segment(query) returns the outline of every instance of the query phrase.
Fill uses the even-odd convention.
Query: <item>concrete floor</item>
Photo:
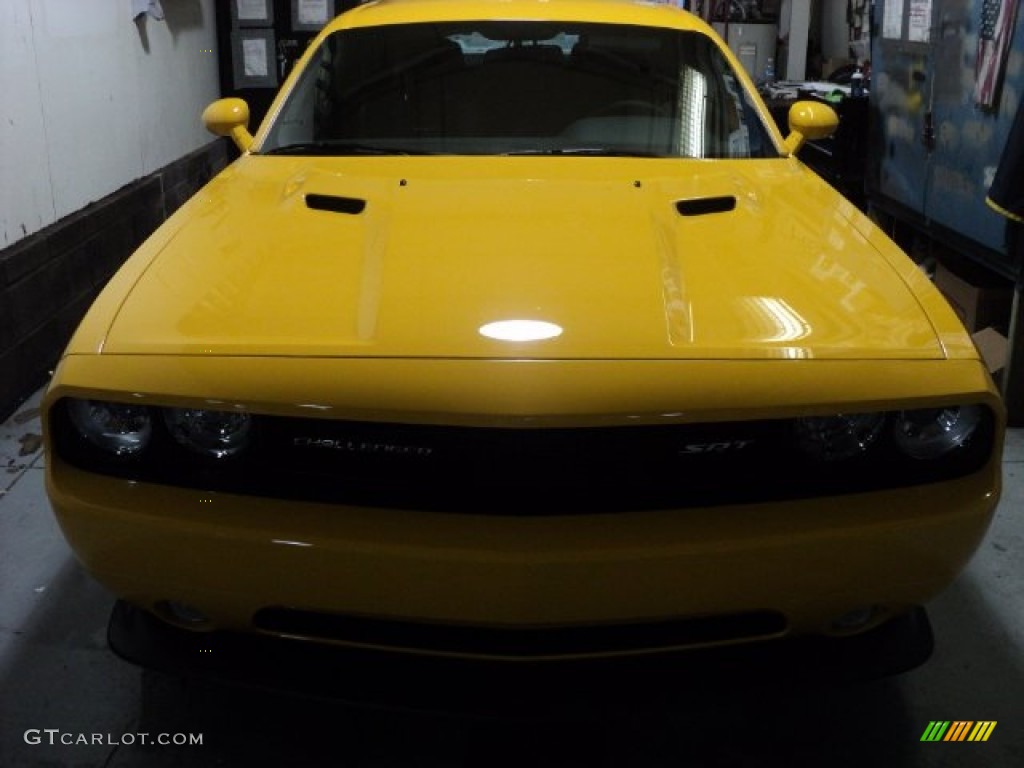
[[[898,677],[813,694],[716,695],[670,713],[647,712],[594,719],[550,716],[509,720],[386,711],[351,707],[335,702],[178,679],[133,667],[114,656],[106,647],[105,629],[113,599],[81,570],[58,532],[44,495],[37,394],[0,428],[0,767],[104,766],[321,766],[523,766],[735,767],[760,766],[982,766],[994,768],[1024,765],[1024,455],[1024,429],[1010,432],[1005,459],[1006,489],[993,528],[964,575],[927,608],[937,637],[935,654],[926,665]],[[921,743],[920,738],[931,720],[994,720],[999,723],[985,743]],[[161,746],[121,743],[140,733],[201,736],[202,745]]]

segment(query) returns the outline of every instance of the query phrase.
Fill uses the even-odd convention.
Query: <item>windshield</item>
[[[270,154],[563,154],[706,158],[777,157],[777,152],[748,96],[715,43],[702,33],[625,25],[509,21],[505,22],[446,22],[380,26],[339,31],[325,39],[280,110],[259,151]]]

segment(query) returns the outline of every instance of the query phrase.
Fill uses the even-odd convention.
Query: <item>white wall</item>
[[[849,54],[850,42],[849,38],[850,34],[847,18],[847,0],[818,0],[822,3],[821,14],[822,25],[820,38],[823,58],[847,58]]]
[[[132,19],[131,0],[0,0],[0,249],[154,171],[213,140],[198,120],[204,106],[219,96],[214,0],[162,0],[166,20],[145,17],[137,22]]]

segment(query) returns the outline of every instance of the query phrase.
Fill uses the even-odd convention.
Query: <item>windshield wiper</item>
[[[271,149],[261,153],[267,155],[329,155],[334,156],[357,155],[403,156],[433,154],[423,151],[358,143],[329,141],[318,141],[289,144]]]

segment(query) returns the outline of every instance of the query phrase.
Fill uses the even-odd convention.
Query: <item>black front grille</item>
[[[722,472],[726,464],[752,478],[760,475],[771,445],[777,441],[779,425],[768,423],[679,428],[648,427],[565,429],[494,429],[269,420],[261,434],[281,470],[330,496],[338,489],[357,503],[419,508],[525,514],[573,513],[709,503],[722,491]],[[720,453],[683,455],[687,447],[715,445]]]
[[[200,460],[169,437],[154,417],[154,441],[141,458],[129,461],[107,460],[78,435],[61,407],[56,409],[53,426],[57,449],[64,460],[86,469],[141,481],[252,495],[368,506],[486,514],[527,515],[576,514],[750,503],[856,493],[949,480],[979,470],[988,460],[993,440],[991,414],[967,444],[939,460],[919,461],[906,457],[884,436],[863,457],[826,463],[809,457],[800,448],[792,419],[697,424],[546,429],[488,428],[354,422],[262,416],[255,418],[253,443],[241,456],[217,462]]]
[[[257,612],[252,621],[255,628],[285,635],[397,650],[513,658],[528,658],[658,651],[781,636],[788,628],[784,616],[775,612],[761,611],[716,616],[692,617],[633,623],[544,627],[506,627],[445,624],[391,620],[299,610],[281,607],[268,607]]]

